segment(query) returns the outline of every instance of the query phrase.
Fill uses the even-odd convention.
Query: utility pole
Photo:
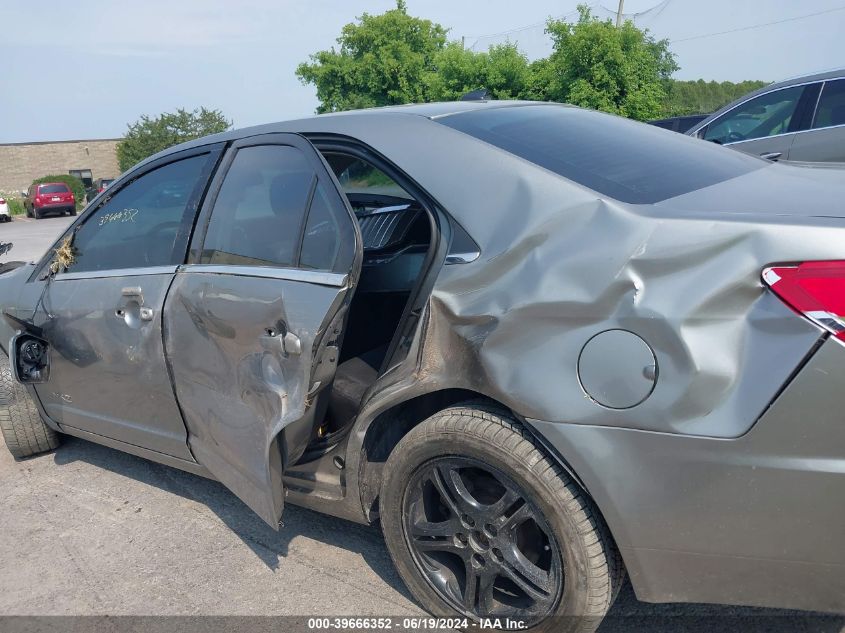
[[[619,0],[617,13],[616,20],[616,27],[618,28],[622,25],[623,10],[624,0]]]

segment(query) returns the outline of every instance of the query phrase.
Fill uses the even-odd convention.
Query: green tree
[[[549,20],[546,31],[553,40],[553,52],[547,60],[532,65],[533,73],[531,94],[534,98],[564,102],[617,114],[640,120],[653,118],[662,115],[671,74],[678,69],[674,56],[669,49],[667,40],[656,40],[645,30],[641,30],[628,20],[619,29],[609,20],[601,20],[593,16],[586,5],[579,5],[580,16],[576,24],[558,20]]]
[[[727,82],[706,82],[702,80],[692,81],[684,81],[672,80],[669,84],[668,94],[665,105],[665,116],[677,116],[689,114],[699,114],[710,113],[742,96],[767,84],[763,81],[744,81],[737,83]]]
[[[504,44],[490,47],[488,52],[475,52],[465,49],[458,42],[452,42],[435,55],[432,69],[425,76],[426,100],[435,101],[456,100],[469,91],[486,88],[495,99],[524,98],[531,84],[530,67],[527,59],[514,44]]]
[[[128,125],[127,133],[117,146],[118,163],[121,171],[125,171],[140,161],[171,146],[211,134],[225,131],[232,125],[219,110],[210,110],[202,107],[191,111],[179,109],[174,113],[164,113],[155,118],[151,118],[145,115],[135,122]]]
[[[405,0],[398,0],[396,8],[379,15],[362,14],[356,22],[345,25],[337,42],[340,49],[323,50],[310,56],[310,61],[299,65],[295,73],[303,83],[316,85],[319,102],[318,112],[330,112],[356,108],[426,101],[425,75],[432,68],[435,55],[446,47],[447,30],[438,24],[408,15]]]

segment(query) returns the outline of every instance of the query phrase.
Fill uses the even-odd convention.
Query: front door
[[[34,386],[47,414],[59,424],[139,446],[184,459],[192,459],[187,446],[187,435],[174,395],[162,344],[162,309],[177,266],[183,262],[200,195],[206,186],[215,157],[213,149],[207,148],[149,165],[79,219],[58,244],[68,240],[58,273],[42,282],[41,298],[31,320],[49,346],[49,380]]]
[[[744,152],[773,160],[786,159],[795,137],[795,131],[801,123],[799,105],[805,90],[804,86],[795,86],[764,93],[737,106],[709,124],[700,134],[701,138],[722,144]]]
[[[164,310],[165,347],[172,366],[176,391],[188,431],[188,442],[195,458],[274,528],[278,527],[283,505],[283,470],[300,456],[321,421],[326,396],[334,375],[348,302],[361,266],[360,236],[350,207],[319,153],[305,138],[292,134],[272,134],[246,139],[231,146],[205,200],[191,248],[191,262],[177,272]]]

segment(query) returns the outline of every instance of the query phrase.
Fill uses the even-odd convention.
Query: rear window
[[[710,143],[619,117],[573,107],[538,105],[477,110],[439,118],[438,122],[482,140],[527,160],[601,194],[627,203],[642,204],[654,203],[727,180],[766,166],[767,162]]]
[[[39,185],[39,192],[42,194],[47,194],[66,193],[70,191],[67,185],[63,184],[48,184],[44,185]]]

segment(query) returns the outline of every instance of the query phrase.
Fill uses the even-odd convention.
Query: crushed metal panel
[[[321,285],[276,278],[254,277],[247,275],[182,272],[176,275],[165,306],[166,349],[173,371],[176,393],[189,433],[189,444],[194,457],[270,525],[277,528],[283,504],[282,473],[282,454],[294,448],[277,444],[281,430],[303,419],[309,413],[306,401],[311,379],[313,349],[322,334],[327,315],[333,316],[347,291],[346,286]],[[271,327],[294,334],[299,340],[299,354],[288,351],[265,330]]]

